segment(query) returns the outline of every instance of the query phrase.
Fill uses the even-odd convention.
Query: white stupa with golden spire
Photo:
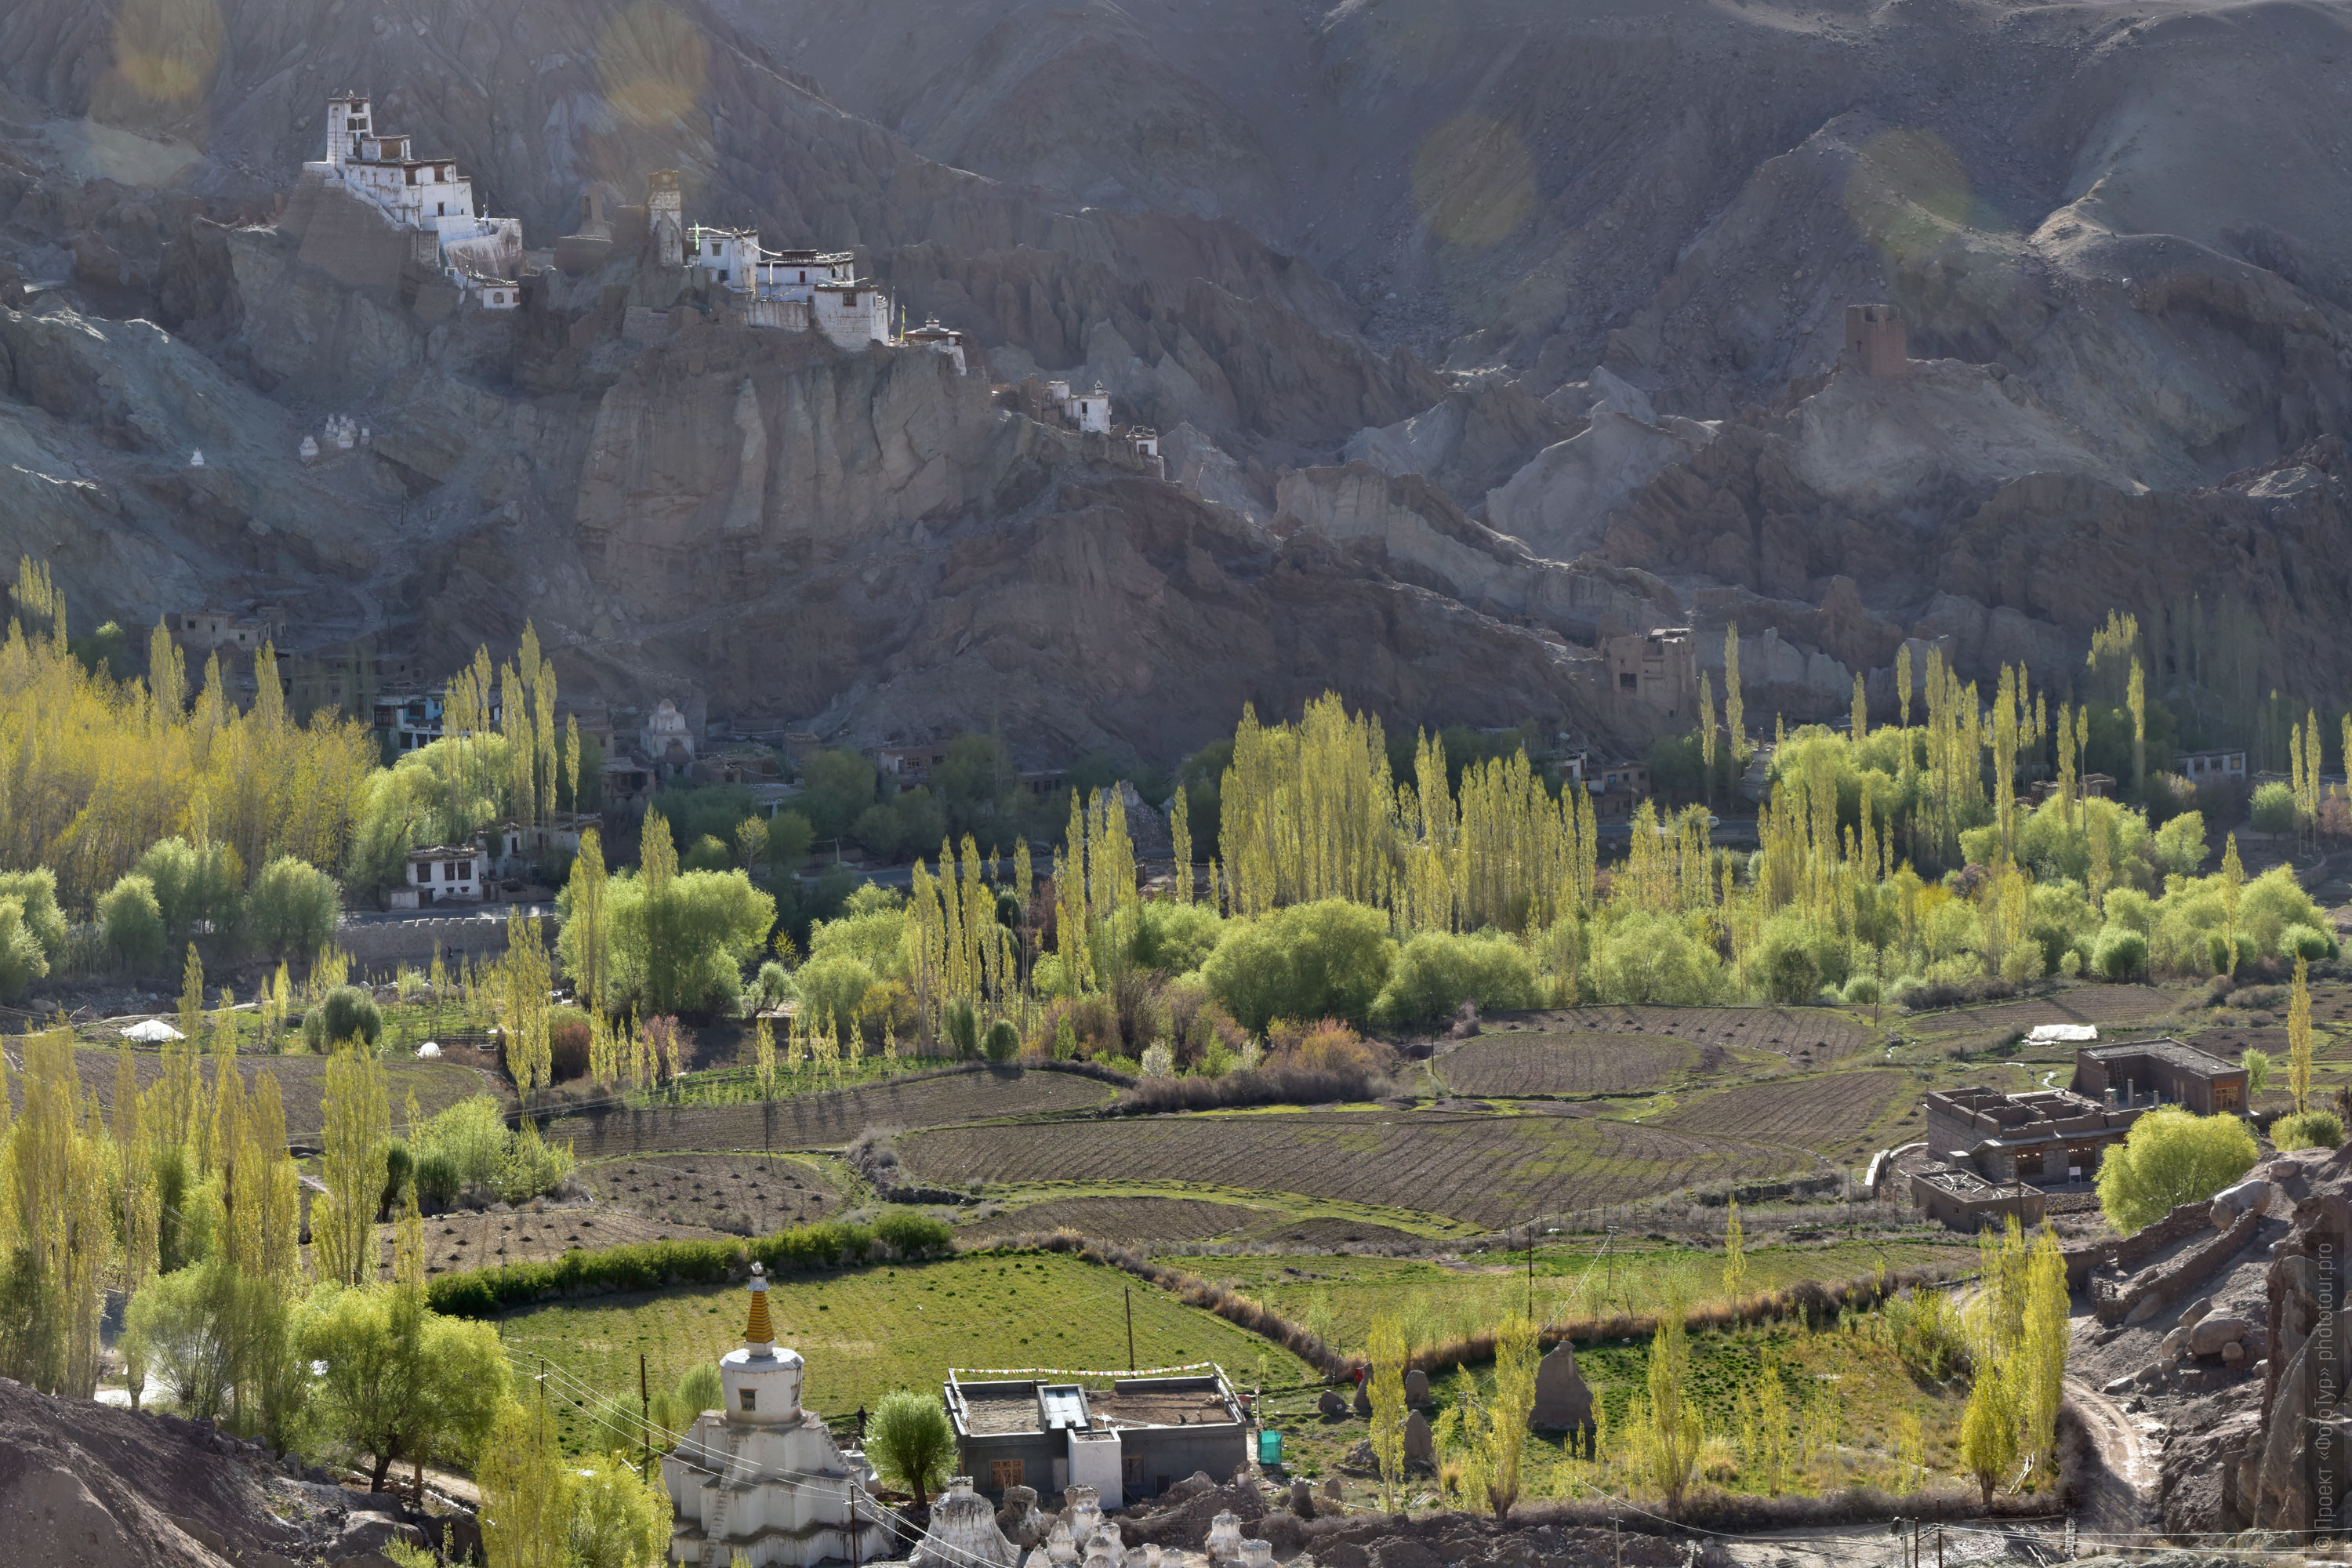
[[[674,1502],[671,1560],[725,1568],[740,1553],[754,1568],[806,1568],[828,1559],[872,1561],[889,1555],[889,1536],[870,1503],[853,1511],[852,1492],[871,1490],[871,1475],[860,1458],[842,1452],[823,1419],[801,1407],[804,1363],[797,1352],[776,1343],[763,1268],[753,1264],[743,1344],[719,1362],[725,1408],[702,1412],[662,1464],[663,1480]]]

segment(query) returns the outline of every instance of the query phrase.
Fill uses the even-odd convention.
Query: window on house
[[[1011,1487],[1024,1485],[1024,1463],[1019,1459],[1002,1459],[990,1461],[989,1480],[990,1490],[1001,1492]]]
[[[1619,675],[1619,683],[1621,688],[1626,689],[1634,689],[1637,686],[1637,677],[1634,673],[1625,672]]]
[[[746,1387],[740,1391],[739,1397],[740,1410],[748,1413],[756,1411],[756,1389]]]

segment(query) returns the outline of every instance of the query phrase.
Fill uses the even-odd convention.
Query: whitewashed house
[[[484,856],[480,847],[472,844],[422,847],[410,850],[406,858],[406,880],[390,891],[389,903],[394,909],[415,909],[446,902],[479,902],[482,898]]]

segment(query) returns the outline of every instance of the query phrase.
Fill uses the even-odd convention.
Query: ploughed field
[[[1514,1026],[1538,1032],[1602,1036],[1664,1036],[1705,1048],[1766,1050],[1795,1061],[1824,1065],[1868,1047],[1881,1033],[1864,1020],[1846,1012],[1825,1008],[1747,1007],[1669,1007],[1595,1005],[1518,1016],[1489,1025],[1488,1034],[1507,1034]]]
[[[314,1146],[320,1141],[326,1058],[310,1054],[267,1055],[238,1055],[237,1067],[247,1091],[253,1092],[264,1076],[276,1078],[289,1141]],[[395,1119],[402,1117],[405,1095],[414,1091],[422,1115],[430,1116],[472,1096],[494,1092],[480,1073],[457,1063],[423,1061],[395,1056],[384,1058],[383,1068],[388,1100]],[[96,1095],[102,1109],[111,1117],[119,1057],[115,1047],[77,1047],[76,1063],[84,1089]],[[157,1050],[132,1050],[131,1058],[142,1097],[163,1076],[163,1058]],[[208,1056],[198,1065],[207,1095],[214,1081],[213,1059]],[[22,1094],[20,1075],[11,1074],[10,1091],[20,1106]]]
[[[662,1225],[696,1226],[743,1236],[763,1235],[820,1220],[835,1204],[835,1193],[812,1164],[779,1155],[697,1153],[674,1155],[625,1156],[579,1170],[577,1178],[600,1204],[635,1211]]]
[[[1893,1069],[1863,1069],[1721,1087],[1688,1099],[1659,1120],[1658,1125],[1687,1132],[1794,1145],[1831,1158],[1855,1159],[1887,1144],[1875,1134],[1891,1131],[1894,1121],[1918,1100],[1918,1084],[1908,1073]]]
[[[1082,1075],[1042,1069],[990,1068],[905,1079],[761,1103],[605,1110],[555,1118],[542,1131],[550,1141],[570,1140],[583,1162],[667,1151],[785,1150],[842,1146],[867,1131],[935,1126],[1007,1116],[1030,1115],[1104,1105],[1116,1094],[1112,1085]]]
[[[675,1240],[733,1240],[726,1232],[663,1221],[626,1209],[598,1205],[537,1209],[463,1211],[425,1217],[424,1227],[427,1277],[528,1262],[551,1262],[572,1249],[591,1251],[639,1243]],[[394,1265],[394,1226],[377,1226],[382,1268],[388,1279]]]
[[[1447,1084],[1459,1093],[1496,1097],[1636,1094],[1662,1088],[1676,1074],[1700,1066],[1701,1048],[1681,1039],[1645,1036],[1568,1034],[1547,1031],[1496,1032],[1479,1036],[1433,1059],[1433,1065]]]
[[[1811,1167],[1811,1162],[1786,1149],[1593,1118],[1420,1111],[1283,1112],[1067,1121],[1044,1125],[949,1127],[910,1135],[898,1142],[900,1160],[919,1181],[1010,1184],[1060,1180],[1203,1184],[1254,1193],[1279,1193],[1441,1215],[1489,1226],[1645,1197],[1704,1182],[1771,1177]]]

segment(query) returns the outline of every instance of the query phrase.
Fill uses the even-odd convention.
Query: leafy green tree
[[[1492,1010],[1534,1007],[1539,999],[1538,976],[1527,952],[1514,940],[1497,933],[1465,934],[1422,932],[1403,942],[1370,1015],[1381,1026],[1394,1026],[1450,1015],[1467,1000]]]
[[[802,765],[803,803],[816,838],[829,841],[847,835],[858,816],[875,803],[876,773],[873,764],[858,753],[844,751],[822,751],[808,758]]]
[[[1135,967],[1179,975],[1200,968],[1223,937],[1225,922],[1206,904],[1155,900],[1120,911],[1117,924],[1128,938],[1129,956]]]
[[[2250,1101],[2268,1088],[2274,1064],[2273,1059],[2268,1052],[2249,1047],[2242,1051],[2240,1064],[2247,1075],[2247,1092]]]
[[[1260,1033],[1276,1017],[1306,1019],[1327,1016],[1364,1023],[1387,978],[1396,952],[1383,917],[1376,910],[1336,898],[1292,906],[1252,921],[1229,921],[1223,940],[1202,965],[1202,977],[1212,993],[1244,1026]]]
[[[165,929],[152,881],[134,873],[123,876],[98,902],[96,913],[109,948],[135,973],[153,973],[161,967],[168,946]]]
[[[604,883],[609,964],[604,1003],[615,1010],[635,1004],[646,1016],[680,1012],[701,1013],[731,1008],[740,998],[743,965],[761,952],[775,918],[775,902],[738,868],[720,871],[680,871],[658,880],[649,872],[624,873]],[[557,902],[563,920],[557,946],[567,973],[582,973],[581,923],[569,919],[576,889],[568,883]]]
[[[214,1263],[182,1268],[153,1279],[131,1300],[124,1330],[151,1374],[159,1381],[183,1415],[193,1420],[218,1416],[224,1408],[236,1372],[232,1298],[238,1279],[234,1269]]]
[[[204,928],[218,932],[236,927],[246,874],[235,849],[226,842],[209,842],[200,847],[174,836],[157,841],[133,864],[132,872],[149,879],[171,941],[175,947]]]
[[[2110,1149],[2101,1163],[2096,1184],[2103,1210],[2118,1230],[2130,1234],[2162,1217],[2180,1205],[2201,1202],[2243,1177],[2258,1157],[2252,1132],[2235,1115],[2200,1117],[2178,1107],[2159,1106],[2146,1112],[2131,1128],[2123,1144]]]
[[[396,1287],[325,1288],[305,1304],[297,1332],[304,1354],[322,1366],[316,1405],[330,1432],[373,1458],[373,1489],[380,1489],[394,1462],[429,1457],[436,1451],[472,1452],[483,1439],[508,1389],[508,1362],[493,1325],[441,1316],[421,1306],[415,1292]]]
[[[2200,812],[2186,811],[2168,819],[2154,833],[2154,847],[2158,861],[2168,875],[2194,876],[2201,867],[2208,852],[2204,817]]]
[[[570,1545],[578,1568],[657,1568],[666,1562],[671,1535],[672,1506],[667,1491],[659,1481],[642,1479],[632,1463],[616,1453],[591,1457],[576,1465],[571,1485]]]
[[[929,1493],[946,1480],[955,1456],[955,1436],[937,1396],[902,1388],[885,1394],[867,1422],[866,1456],[883,1479],[901,1486],[913,1494],[918,1509],[926,1506]]]
[[[2253,793],[2250,807],[2250,821],[2254,829],[2274,837],[2292,832],[2296,826],[2297,807],[2292,789],[2284,783],[2273,781],[2259,785]]]
[[[479,1518],[485,1552],[492,1568],[574,1568],[572,1526],[573,1468],[565,1460],[546,1395],[542,1390],[521,1400],[500,1398],[478,1452],[475,1468],[481,1496]]]
[[[810,819],[798,810],[781,810],[767,824],[766,863],[781,873],[794,869],[807,859],[814,836]]]
[[[838,1034],[849,1030],[867,992],[877,984],[877,974],[858,959],[846,953],[836,952],[809,959],[793,976],[810,1027],[830,1026]]]
[[[737,858],[730,844],[714,835],[706,834],[694,840],[681,862],[682,869],[718,872],[736,866]]]
[[[2148,943],[2145,934],[2111,922],[2099,932],[2093,948],[2093,966],[2096,973],[2110,980],[2126,980],[2146,972],[2148,959]]]
[[[1020,1030],[1009,1020],[999,1018],[990,1025],[985,1037],[984,1051],[990,1061],[1000,1063],[1009,1062],[1018,1056],[1021,1047]]]
[[[68,923],[58,903],[55,875],[48,868],[41,867],[24,871],[0,871],[0,899],[14,900],[19,904],[23,924],[37,942],[45,956],[54,957],[68,935]]]
[[[382,1015],[370,991],[349,984],[334,988],[304,1019],[306,1040],[312,1049],[322,1054],[334,1047],[354,1040],[373,1048],[381,1036]]]
[[[1638,913],[1613,921],[1595,943],[1591,976],[1601,1000],[1620,1005],[1702,1005],[1714,1001],[1721,990],[1722,971],[1714,950],[1694,937],[1682,922],[1664,913]]]
[[[315,954],[331,941],[341,914],[341,889],[334,878],[293,856],[281,856],[270,861],[257,878],[246,903],[246,926],[252,940],[275,955]]]

